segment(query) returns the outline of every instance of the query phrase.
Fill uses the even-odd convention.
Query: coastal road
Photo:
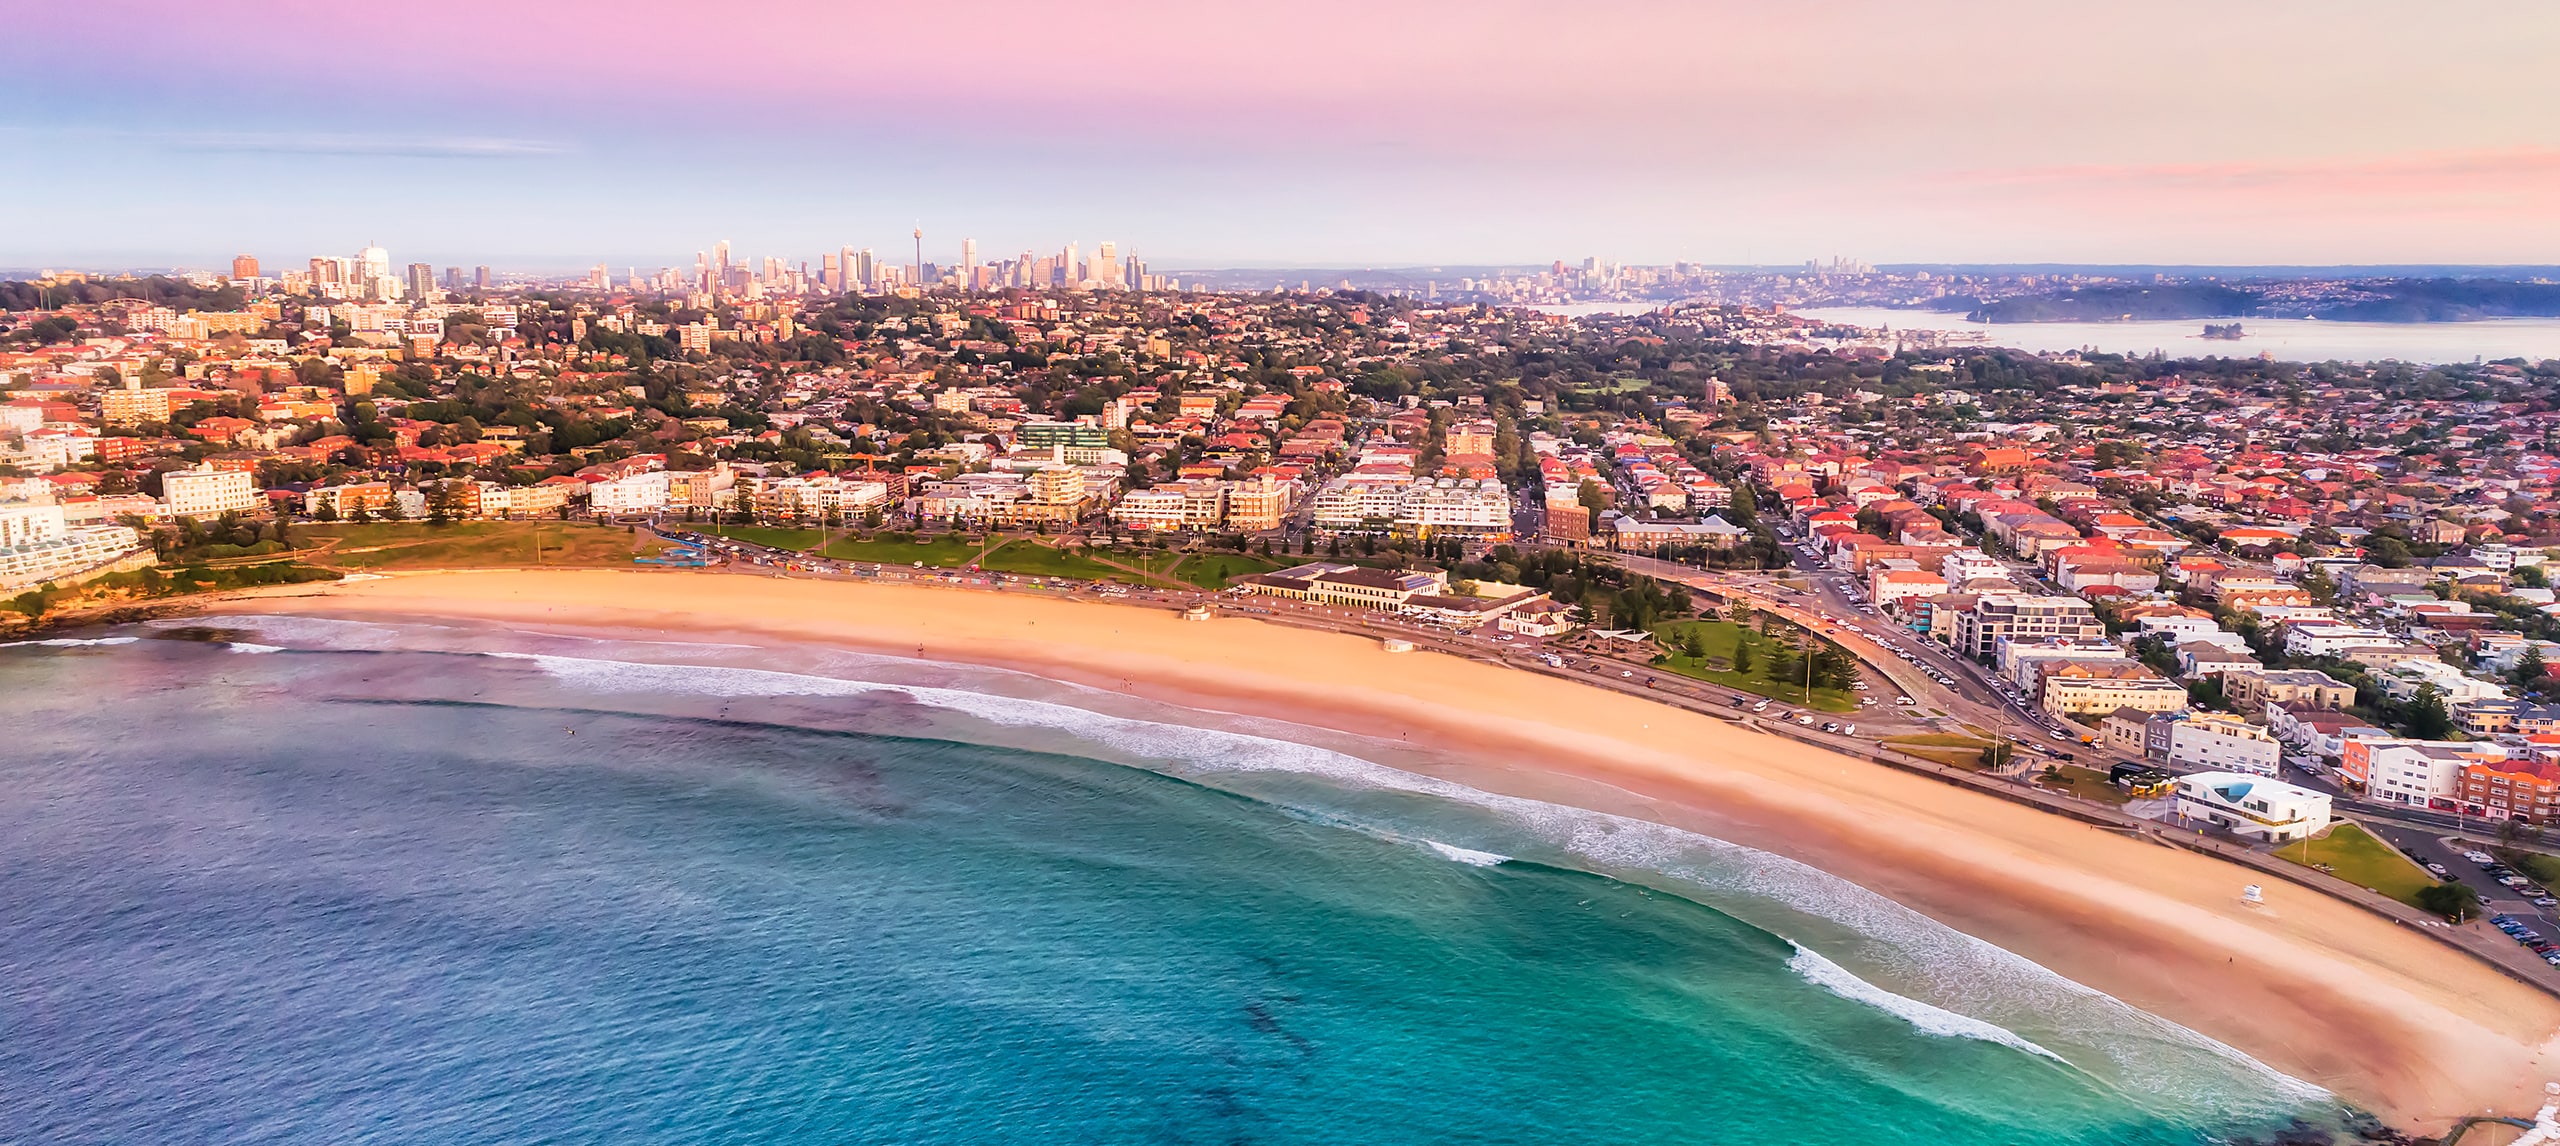
[[[1626,569],[1683,585],[1724,601],[1740,601],[1832,640],[1902,692],[1964,724],[2048,751],[2066,751],[2081,757],[2093,747],[2050,735],[2058,723],[2018,702],[2005,701],[1981,666],[1879,615],[1869,615],[1832,581],[1841,574],[1816,566],[1795,570],[1791,578],[1807,585],[1802,590],[1776,584],[1774,575],[1733,575],[1635,555],[1616,556]],[[1956,685],[1939,684],[1939,677],[1954,681]]]

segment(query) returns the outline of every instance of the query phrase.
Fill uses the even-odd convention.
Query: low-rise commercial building
[[[2305,838],[2326,829],[2332,821],[2332,803],[2330,795],[2261,776],[2235,772],[2200,772],[2178,778],[2175,789],[2179,815],[2202,821],[2246,837],[2276,842]]]
[[[1445,572],[1391,571],[1324,562],[1313,562],[1288,569],[1239,579],[1250,592],[1341,606],[1378,609],[1403,609],[1416,595],[1445,596],[1450,589]]]

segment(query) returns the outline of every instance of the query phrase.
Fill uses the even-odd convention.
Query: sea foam
[[[0,643],[0,648],[11,647],[46,647],[61,648],[123,645],[133,643],[141,638],[126,636],[113,636],[97,638],[43,638]]]
[[[1510,857],[1491,852],[1465,848],[1426,839],[1421,841],[1430,850],[1450,860],[1471,866],[1493,867],[1509,861]]]
[[[1790,941],[1796,951],[1787,964],[1802,977],[1839,997],[1871,1006],[1897,1016],[1924,1033],[1945,1037],[1969,1038],[1998,1043],[2063,1063],[2059,1055],[2000,1026],[1940,1008],[1878,987],[1808,948]]]

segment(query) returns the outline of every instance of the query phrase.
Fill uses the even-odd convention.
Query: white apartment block
[[[1338,479],[1316,495],[1311,509],[1315,527],[1329,531],[1386,530],[1405,535],[1438,534],[1508,535],[1512,527],[1510,495],[1497,479],[1428,478],[1402,482],[1373,482]]]
[[[587,492],[591,511],[601,514],[648,513],[665,509],[669,503],[670,481],[668,473],[661,471],[635,473],[589,484]]]
[[[235,512],[252,512],[260,507],[253,475],[247,472],[217,470],[207,467],[193,470],[174,471],[163,475],[163,499],[170,517],[205,518]]]
[[[17,590],[107,563],[140,547],[140,535],[131,528],[112,525],[68,526],[61,506],[0,506],[0,590]]]
[[[2286,626],[2285,651],[2291,656],[2310,657],[2341,655],[2353,649],[2393,645],[2399,643],[2386,632],[2361,626],[2333,623],[2306,623]]]
[[[2173,767],[2247,773],[2264,776],[2277,776],[2283,747],[2270,731],[2228,714],[2193,711],[2170,726],[2167,763]]]

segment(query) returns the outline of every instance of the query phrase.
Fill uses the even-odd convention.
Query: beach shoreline
[[[1472,763],[1440,777],[1489,791],[1666,823],[1806,862],[2328,1089],[2396,1126],[2425,1132],[2485,1108],[2528,1114],[2555,1070],[2560,1001],[2356,906],[2303,888],[2273,887],[2263,908],[2239,902],[2248,869],[1628,695],[1443,655],[1385,653],[1375,641],[1228,616],[1200,624],[1159,609],[913,586],[600,570],[418,574],[244,596],[208,606],[211,613],[275,613],[385,620],[447,618],[716,639],[739,635],[1005,668],[1194,708],[1261,716],[1378,739],[1424,741]]]

